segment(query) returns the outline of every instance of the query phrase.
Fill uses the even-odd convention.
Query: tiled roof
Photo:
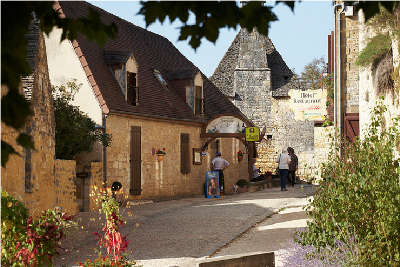
[[[163,77],[185,78],[200,71],[175,48],[173,44],[165,38],[134,25],[86,2],[70,1],[60,1],[59,3],[66,17],[77,18],[87,15],[91,7],[101,15],[102,21],[107,24],[114,22],[118,28],[118,35],[115,40],[110,40],[102,47],[80,35],[73,44],[78,56],[81,55],[81,61],[95,92],[104,111],[127,113],[135,115],[151,116],[192,121],[200,121],[201,119],[194,116],[192,110],[185,102],[185,97],[181,95],[183,90],[163,86],[154,76],[154,69],[158,70]],[[131,51],[138,65],[139,106],[134,106],[127,104],[117,82],[105,61],[104,51]],[[235,114],[246,117],[202,74],[204,83],[205,118],[209,119],[219,114],[226,113]],[[177,74],[181,72],[181,77]]]

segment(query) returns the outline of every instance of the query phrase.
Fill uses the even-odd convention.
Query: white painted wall
[[[66,40],[60,43],[60,38],[62,33],[61,29],[55,28],[48,36],[44,35],[46,47],[48,65],[50,80],[51,84],[55,86],[63,84],[73,79],[76,79],[78,84],[81,83],[82,85],[79,92],[76,95],[74,100],[71,104],[78,106],[80,110],[88,114],[88,115],[96,124],[101,125],[102,123],[102,111],[84,71],[70,41]]]
[[[374,87],[371,66],[367,67],[360,67],[359,72],[359,105],[360,127],[360,137],[363,138],[371,120],[371,113],[379,98],[377,92],[377,88]],[[396,117],[400,117],[399,95],[395,96],[388,92],[385,96],[384,104],[387,106],[387,111],[385,114],[385,118],[388,126],[390,126],[390,121]],[[359,32],[359,52],[366,47],[368,40],[377,34],[371,27],[364,24],[364,16],[361,10],[359,13],[359,21],[360,25]],[[393,41],[392,44],[394,68],[396,68],[399,63],[399,51],[397,41]]]

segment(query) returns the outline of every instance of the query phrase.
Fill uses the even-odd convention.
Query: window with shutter
[[[127,103],[131,105],[136,106],[138,103],[138,91],[136,77],[136,73],[128,72],[127,73]]]
[[[200,86],[195,86],[195,115],[200,115],[202,112],[202,87]]]
[[[182,174],[186,174],[190,173],[190,160],[189,141],[189,134],[183,133],[181,133],[180,141],[181,155],[181,172]]]

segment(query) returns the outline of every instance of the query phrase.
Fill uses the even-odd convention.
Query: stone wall
[[[76,198],[76,162],[73,160],[55,160],[55,182],[56,202],[56,206],[61,207],[63,211],[67,212],[69,214],[75,214],[79,212],[78,205]]]
[[[283,148],[293,147],[298,155],[304,154],[304,157],[299,157],[300,164],[308,160],[309,154],[313,154],[314,144],[314,121],[296,119],[290,100],[289,90],[300,90],[291,83],[292,73],[275,48],[270,39],[254,31],[250,33],[242,29],[233,42],[211,78],[214,84],[225,94],[232,96],[238,94],[241,99],[232,101],[254,124],[260,128],[266,127],[266,135],[263,141],[257,145],[258,155],[256,166],[263,171],[274,171],[277,165],[276,158]]]
[[[358,15],[350,17],[343,17],[341,26],[342,36],[341,42],[342,64],[342,73],[344,81],[342,84],[343,100],[344,109],[346,113],[359,113],[359,89],[358,85],[359,75],[359,67],[355,63],[359,53],[359,30]]]
[[[279,98],[277,99],[272,99],[271,115],[267,121],[266,126],[267,129],[266,134],[273,137],[269,139],[265,138],[258,146],[258,154],[257,165],[264,171],[274,171],[277,166],[276,159],[283,148],[293,147],[299,159],[299,165],[302,165],[309,161],[309,154],[312,154],[314,149],[314,121],[307,121],[295,120],[295,115],[293,111],[291,111],[289,98]]]
[[[141,126],[141,185],[142,191],[140,196],[130,196],[133,198],[156,198],[195,195],[203,194],[203,185],[205,178],[205,172],[210,169],[210,162],[214,156],[212,149],[207,150],[207,156],[202,157],[202,165],[192,165],[192,148],[201,148],[206,140],[200,138],[201,125],[197,125],[185,124],[173,121],[162,121],[140,118],[132,118],[115,115],[110,115],[107,119],[107,133],[112,134],[113,138],[111,146],[107,148],[107,178],[108,184],[118,181],[122,183],[124,192],[128,195],[130,183],[130,126]],[[229,161],[232,165],[226,170],[225,180],[227,192],[232,191],[232,186],[239,178],[248,177],[247,170],[247,164],[246,157],[242,162],[237,162],[237,155],[238,150],[245,151],[244,145],[239,141],[232,138],[221,140],[221,151],[225,159]],[[180,137],[181,133],[185,133],[189,134],[190,163],[190,174],[182,174],[180,170]],[[161,162],[157,161],[156,155],[153,155],[153,151],[165,148],[166,154]]]
[[[89,208],[91,211],[96,210],[99,208],[98,204],[96,201],[97,196],[99,191],[100,191],[103,186],[103,166],[102,162],[92,162],[91,164],[90,175],[90,179],[87,180],[88,186],[87,185],[88,191],[87,193],[89,197]]]
[[[32,215],[36,216],[40,214],[42,210],[55,207],[56,198],[54,178],[55,150],[55,125],[50,85],[47,67],[46,52],[43,36],[37,29],[31,37],[31,41],[37,42],[37,47],[38,51],[32,51],[32,69],[34,70],[29,77],[25,77],[23,87],[21,90],[32,102],[33,115],[29,120],[23,131],[31,134],[33,138],[36,150],[26,151],[21,147],[16,144],[15,140],[18,134],[15,130],[8,127],[2,123],[2,139],[12,145],[20,155],[12,155],[9,160],[5,168],[2,168],[2,178],[1,182],[2,188],[18,199],[24,202]],[[2,87],[2,96],[7,92],[6,88]]]

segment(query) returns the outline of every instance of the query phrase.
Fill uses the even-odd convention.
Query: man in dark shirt
[[[291,161],[289,165],[289,169],[288,176],[290,182],[293,188],[296,180],[296,172],[298,168],[298,157],[296,156],[293,148],[289,147],[288,150],[289,155],[291,159]]]

